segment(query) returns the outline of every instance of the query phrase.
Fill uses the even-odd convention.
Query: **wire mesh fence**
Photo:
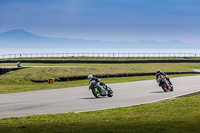
[[[0,55],[0,59],[18,58],[27,58],[44,57],[200,57],[200,53],[23,53],[21,54],[6,54]]]

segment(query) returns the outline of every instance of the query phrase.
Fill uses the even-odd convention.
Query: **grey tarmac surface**
[[[88,86],[72,88],[67,88],[50,90],[29,92],[18,93],[6,94],[0,94],[0,118],[15,117],[36,115],[47,114],[52,114],[74,112],[81,112],[97,110],[101,110],[111,108],[123,107],[127,106],[143,104],[155,102],[167,99],[175,98],[175,97],[191,93],[200,91],[200,76],[189,76],[185,77],[170,78],[172,82],[174,86],[174,92],[163,92],[162,88],[157,85],[156,80],[151,80],[132,82],[121,83],[107,84],[112,88],[114,92],[114,97],[103,97],[98,99],[93,96],[92,92],[88,90]]]

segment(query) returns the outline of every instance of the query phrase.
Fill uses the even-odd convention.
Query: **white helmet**
[[[157,73],[160,73],[162,71],[159,69],[157,69]]]
[[[88,78],[90,81],[93,77],[93,75],[88,75]]]

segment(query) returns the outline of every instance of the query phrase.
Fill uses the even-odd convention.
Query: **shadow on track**
[[[152,93],[164,93],[164,91],[155,91],[153,92],[149,92]]]
[[[79,98],[82,99],[99,99],[95,97],[90,97],[88,98]]]
[[[78,98],[81,99],[100,99],[104,98],[108,98],[110,97],[103,96],[100,98],[93,97],[83,98]]]

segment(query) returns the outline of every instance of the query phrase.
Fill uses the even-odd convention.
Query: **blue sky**
[[[58,37],[75,38],[91,40],[116,41],[126,41],[149,40],[161,41],[178,40],[185,42],[196,42],[200,43],[200,0],[0,0],[0,32],[4,32],[8,30],[17,29],[22,29],[38,35],[50,37]]]

